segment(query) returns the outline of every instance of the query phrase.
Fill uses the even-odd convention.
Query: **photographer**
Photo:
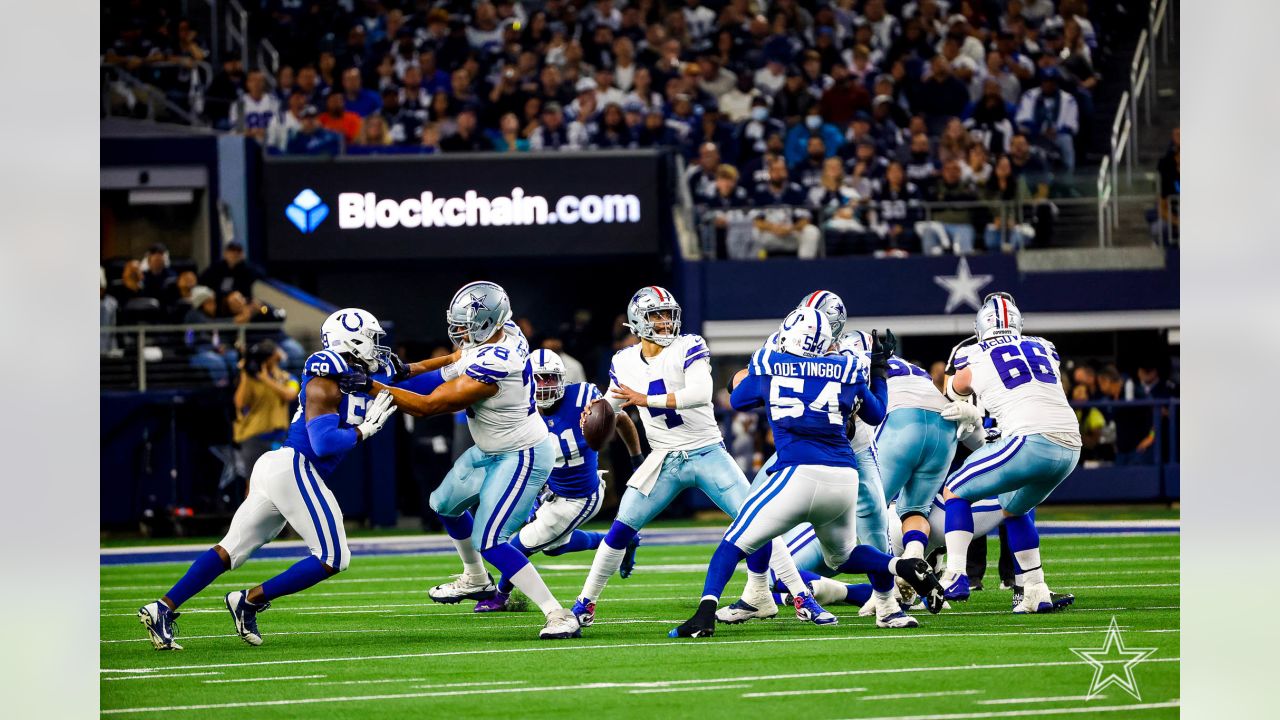
[[[299,382],[279,367],[284,358],[284,352],[272,340],[262,340],[252,345],[245,354],[236,391],[234,395],[235,417],[233,429],[233,438],[238,447],[237,472],[247,479],[257,459],[263,454],[282,445],[290,422],[289,413],[290,405],[298,398]]]

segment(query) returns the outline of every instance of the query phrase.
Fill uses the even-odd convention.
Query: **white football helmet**
[[[376,371],[385,357],[389,354],[390,349],[380,344],[385,332],[376,318],[370,312],[357,308],[344,308],[333,313],[323,322],[321,330],[323,348],[354,357],[370,372]]]
[[[563,361],[556,353],[545,349],[538,349],[529,356],[529,360],[535,383],[535,401],[539,408],[549,408],[562,399],[565,393],[564,378],[566,371]]]
[[[808,307],[816,309],[826,315],[831,327],[833,337],[840,337],[843,333],[847,318],[846,308],[841,298],[833,292],[820,290],[812,293],[805,297],[797,307]]]
[[[992,336],[1005,334],[1014,335],[1021,335],[1023,324],[1022,315],[1014,303],[1012,297],[1006,293],[994,293],[988,297],[976,315],[974,325],[975,333],[979,340],[985,340]]]
[[[846,333],[839,337],[837,344],[837,348],[838,352],[871,353],[873,342],[871,335],[864,331],[854,330]]]
[[[825,354],[832,344],[831,326],[825,314],[813,308],[803,307],[794,310],[783,320],[779,332],[779,344],[782,352],[803,357],[819,357]]]
[[[665,289],[657,286],[648,286],[637,291],[630,300],[627,311],[628,321],[627,325],[635,335],[663,347],[670,345],[679,334],[681,323],[681,309],[671,293]],[[659,334],[651,316],[662,311],[670,314],[669,333]]]

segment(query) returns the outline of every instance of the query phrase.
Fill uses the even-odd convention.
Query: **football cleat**
[[[1019,602],[1013,606],[1013,613],[1018,614],[1046,613],[1055,611],[1048,586],[1042,583],[1025,585],[1022,589],[1023,591]]]
[[[715,617],[717,621],[727,624],[739,624],[754,619],[768,619],[776,617],[778,610],[777,605],[770,596],[768,606],[764,607],[757,607],[740,598],[730,605],[716,610]]]
[[[948,572],[939,580],[944,589],[943,593],[946,600],[963,601],[967,601],[970,596],[970,588],[967,575],[950,572]]]
[[[894,629],[913,628],[920,626],[917,620],[900,609],[894,612],[884,615],[877,614],[876,619],[876,626],[880,628]]]
[[[807,593],[803,593],[793,598],[793,603],[796,610],[797,619],[807,622],[811,622],[820,626],[838,624],[838,618],[833,614],[823,608]]]
[[[1055,611],[1064,609],[1074,604],[1075,596],[1069,593],[1059,593],[1050,591],[1050,601]],[[1018,585],[1013,586],[1012,606],[1016,612],[1018,607],[1023,601],[1023,587]]]
[[[971,592],[978,592],[984,590],[983,584],[981,580],[973,580],[970,584],[970,588]]]
[[[493,612],[499,612],[508,610],[508,603],[510,596],[506,593],[499,591],[490,598],[478,601],[472,612],[478,613]]]
[[[629,578],[634,570],[636,563],[636,552],[642,538],[638,533],[629,542],[625,550],[619,569],[619,574],[621,578]]]
[[[575,603],[571,611],[583,628],[591,626],[594,622],[596,604],[584,598],[579,598]]]
[[[901,577],[895,577],[895,586],[896,594],[900,599],[903,605],[909,607],[915,604],[919,599],[915,590],[907,580]]]
[[[156,601],[143,606],[138,611],[139,620],[146,628],[154,648],[158,650],[183,650],[182,646],[177,643],[175,639],[178,632],[175,621],[181,613],[171,610],[162,602]]]
[[[905,580],[916,592],[926,608],[930,613],[935,614],[942,610],[945,592],[937,577],[932,572],[927,562],[921,559],[899,559],[896,566],[899,578]],[[967,584],[965,596],[967,598]],[[950,599],[949,595],[944,599]]]
[[[540,639],[564,639],[581,637],[581,625],[572,611],[559,608],[549,613],[546,617],[546,623],[539,633]]]
[[[676,638],[697,638],[710,637],[714,635],[717,616],[715,599],[708,598],[700,602],[698,609],[691,618],[669,632],[667,637]]]
[[[257,614],[270,608],[270,602],[266,602],[259,605],[247,601],[247,591],[234,591],[224,596],[225,604],[232,616],[239,636],[247,643],[254,646],[262,645],[262,639],[257,627],[256,618]]]
[[[497,593],[497,588],[493,581],[492,576],[486,573],[485,581],[477,582],[464,574],[457,575],[453,581],[432,587],[427,593],[434,602],[446,604],[454,604],[466,599],[479,601],[491,598]]]

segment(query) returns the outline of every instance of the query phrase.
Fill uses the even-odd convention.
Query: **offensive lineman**
[[[311,554],[276,576],[248,590],[228,593],[224,599],[241,639],[253,646],[263,643],[256,622],[257,614],[268,609],[272,601],[308,588],[347,568],[350,558],[341,510],[325,482],[348,451],[380,430],[395,409],[389,394],[381,393],[370,403],[366,394],[348,394],[340,389],[344,376],[361,369],[390,383],[403,365],[380,342],[384,332],[376,318],[365,310],[349,308],[332,313],[321,326],[323,350],[310,355],[304,363],[298,409],[291,423],[283,448],[264,453],[253,466],[248,495],[235,513],[225,538],[196,559],[181,579],[159,600],[143,606],[138,613],[156,650],[181,650],[175,639],[178,608],[228,570],[240,567],[256,550],[279,534],[286,522],[306,541]]]
[[[536,411],[535,388],[524,338],[505,330],[511,315],[509,296],[495,282],[479,281],[462,286],[453,297],[446,312],[450,339],[461,349],[457,361],[440,369],[439,384],[425,396],[402,388],[389,388],[398,407],[415,417],[466,410],[469,429],[476,444],[461,455],[429,500],[432,508],[438,513],[463,562],[463,572],[453,581],[432,587],[428,594],[436,602],[455,603],[465,599],[485,600],[494,596],[498,590],[484,565],[485,559],[544,612],[546,623],[539,635],[544,639],[562,639],[581,635],[577,619],[559,604],[525,554],[507,541],[526,519],[555,462],[557,443]],[[427,369],[427,364],[414,364],[416,369]],[[374,389],[384,389],[382,383],[373,383]]]
[[[1039,552],[1039,539],[1030,512],[1052,492],[1076,466],[1082,448],[1078,422],[1066,398],[1059,377],[1057,352],[1052,343],[1042,338],[1022,335],[1022,315],[1006,294],[992,294],[975,317],[976,344],[958,346],[954,360],[956,372],[951,381],[952,391],[963,397],[973,394],[996,420],[1003,436],[973,453],[945,482],[947,571],[943,579],[947,599],[966,600],[970,593],[965,567],[968,548],[974,534],[972,502],[999,495],[1010,545],[1023,580],[1023,601],[1014,607],[1015,614],[1054,611],[1053,595],[1045,583]],[[981,424],[981,412],[971,403],[960,401],[948,404],[942,415],[968,428]]]

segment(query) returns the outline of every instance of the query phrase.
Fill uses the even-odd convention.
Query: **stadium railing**
[[[102,390],[137,390],[192,388],[233,384],[237,376],[241,350],[264,338],[274,339],[283,335],[283,323],[271,322],[238,323],[222,322],[193,325],[185,324],[157,324],[101,327],[100,362],[100,385]]]

